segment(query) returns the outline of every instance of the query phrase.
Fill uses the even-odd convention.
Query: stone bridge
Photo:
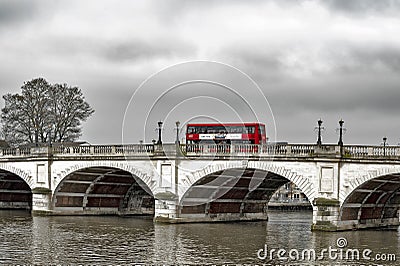
[[[0,149],[0,208],[15,209],[30,209],[34,215],[149,215],[157,222],[168,222],[172,223],[253,220],[268,220],[268,200],[279,187],[290,181],[297,185],[308,198],[313,207],[313,230],[326,230],[330,231],[399,225],[400,189],[400,146],[350,146],[289,144],[263,145],[174,145],[133,144],[129,145],[107,145],[56,147],[39,147],[23,149]]]

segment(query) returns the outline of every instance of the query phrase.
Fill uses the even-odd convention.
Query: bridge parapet
[[[11,156],[9,157],[15,156],[19,156],[30,155],[31,153],[31,149],[29,148],[5,148],[7,149],[3,149],[0,151],[1,153],[0,155],[3,157]]]
[[[52,148],[53,154],[58,155],[72,155],[76,154],[81,155],[81,154],[100,155],[122,155],[127,154],[131,155],[140,154],[140,155],[145,154],[153,154],[155,145],[151,144],[129,144],[127,145],[107,145],[73,146],[61,146]]]
[[[400,159],[400,146],[384,146],[348,145],[344,146],[332,145],[298,144],[269,144],[265,145],[243,144],[230,145],[226,144],[181,144],[179,154],[188,157],[211,157],[215,156],[250,157],[276,157],[295,158],[318,157],[361,159]],[[175,147],[175,144],[165,144],[161,146],[154,144],[128,144],[124,145],[95,145],[73,146],[42,147],[24,148],[14,148],[0,149],[0,159],[34,157],[45,157],[50,155],[56,158],[89,156],[94,157],[126,157],[141,157],[146,156],[150,157],[167,155],[173,157],[177,155]]]
[[[0,159],[12,159],[16,158],[50,156],[60,157],[64,157],[77,156],[75,157],[88,156],[94,157],[101,156],[110,156],[114,157],[133,156],[139,156],[141,157],[145,155],[153,156],[155,152],[155,145],[151,144],[129,144],[127,145],[94,145],[72,146],[59,146],[55,147],[47,146],[42,147],[22,148],[12,148],[0,149]]]
[[[296,158],[301,157],[320,157],[320,156],[333,158],[366,159],[391,159],[400,160],[400,146],[386,146],[348,145],[344,146],[334,145],[297,144],[278,144],[256,145],[249,144],[231,145],[205,144],[189,144],[187,145],[182,145],[182,150],[186,156],[194,156],[221,155],[225,156],[229,155],[236,156],[247,156],[251,155],[263,157],[292,157]]]
[[[353,145],[355,146],[344,146],[344,156],[347,157],[363,158],[364,157],[400,157],[400,147],[398,146],[385,146],[387,147],[379,146],[363,146],[359,145],[357,146]]]

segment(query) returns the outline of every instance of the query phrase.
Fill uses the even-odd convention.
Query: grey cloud
[[[132,39],[123,41],[115,40],[104,40],[98,37],[87,36],[89,37],[74,37],[73,41],[67,41],[63,38],[53,39],[46,42],[45,51],[46,53],[50,52],[57,56],[65,56],[69,57],[73,56],[84,57],[91,57],[113,63],[134,62],[137,60],[163,57],[182,56],[195,53],[195,47],[192,45],[176,38],[173,41],[167,40],[152,41],[139,39]]]
[[[178,24],[182,23],[182,17],[193,12],[202,12],[206,13],[214,8],[219,7],[226,8],[225,11],[230,12],[229,8],[236,5],[251,6],[256,7],[270,2],[279,5],[285,6],[289,6],[293,4],[299,4],[304,1],[309,1],[307,0],[249,0],[245,1],[239,0],[227,0],[213,1],[195,0],[189,1],[173,0],[168,1],[153,1],[154,10],[157,14],[157,18],[164,23],[174,23]],[[204,17],[206,18],[206,14]]]
[[[290,110],[294,109],[298,111],[306,110],[313,112],[350,112],[360,110],[368,112],[371,111],[382,114],[389,113],[400,113],[400,103],[399,85],[400,79],[391,77],[391,75],[380,74],[375,76],[373,75],[341,75],[332,74],[334,75],[322,75],[313,77],[311,83],[309,80],[291,79],[282,84],[276,86],[266,92],[272,99],[272,105],[278,108],[290,106]]]
[[[103,48],[104,56],[107,60],[120,62],[123,61],[129,61],[146,58],[163,57],[168,57],[176,55],[184,55],[194,53],[195,47],[185,42],[179,40],[175,38],[173,41],[167,40],[159,40],[154,42],[137,40],[117,43],[111,43],[107,45]]]
[[[280,79],[285,78],[284,70],[284,66],[280,59],[283,51],[277,51],[271,50],[264,46],[260,47],[256,47],[245,45],[238,45],[234,46],[230,45],[221,48],[218,52],[220,57],[223,62],[228,62],[233,65],[239,67],[249,75],[257,80],[263,80],[267,79],[270,81],[275,81]]]
[[[8,26],[14,24],[19,24],[23,22],[27,22],[35,16],[38,9],[37,3],[35,1],[23,0],[19,1],[7,0],[2,0],[0,3],[0,27]]]
[[[296,5],[300,5],[306,2],[316,2],[329,8],[335,11],[339,11],[349,13],[363,13],[400,10],[400,2],[396,0],[269,0],[265,1],[261,0],[246,1],[252,5],[259,5],[257,4],[272,2],[283,7],[291,7]],[[161,5],[164,12],[168,10],[167,15],[171,12],[183,12],[195,8],[209,7],[213,5],[221,6],[228,5],[232,3],[240,3],[244,2],[239,0],[235,1],[230,0],[220,1],[181,1],[178,0],[174,1],[169,1],[163,5]]]
[[[400,3],[396,0],[328,0],[326,1],[321,1],[321,3],[325,4],[334,10],[342,11],[348,13],[363,13],[388,11],[399,10],[400,8]]]
[[[367,49],[361,50],[357,50],[353,51],[353,58],[359,62],[361,67],[362,65],[367,66],[383,66],[394,71],[399,72],[400,70],[400,48],[396,47],[381,47],[377,48]]]
[[[166,21],[179,20],[185,12],[191,12],[198,9],[209,8],[212,6],[217,5],[224,4],[224,1],[205,1],[199,0],[191,1],[172,0],[168,1],[152,1],[153,3],[154,9],[157,13],[158,17],[159,18]]]
[[[292,76],[279,59],[283,55],[272,53],[268,54],[245,48],[241,50],[230,50],[230,56],[226,54],[226,58],[236,58],[237,65],[252,76],[261,86],[273,109],[282,114],[291,114],[294,109],[296,113],[314,112],[319,113],[334,113],[362,111],[366,113],[372,112],[379,113],[384,116],[388,113],[400,113],[400,97],[399,90],[400,78],[397,74],[400,68],[400,53],[397,48],[383,47],[355,47],[345,46],[337,50],[332,47],[327,47],[330,67],[326,72],[316,70],[303,77]]]
[[[317,58],[313,57],[308,58],[304,57],[296,66],[288,66],[285,62],[285,58],[292,53],[291,48],[284,45],[278,49],[269,47],[261,44],[258,46],[243,44],[237,47],[227,46],[220,49],[223,58],[234,64],[240,65],[246,68],[246,70],[262,78],[268,77],[271,81],[278,79],[282,80],[290,78],[292,71],[306,72],[317,76],[325,74],[335,75],[336,74],[363,73],[368,76],[377,76],[381,72],[400,72],[400,48],[388,40],[383,40],[379,43],[367,43],[355,44],[345,41],[335,41],[327,42],[321,46],[320,50]],[[336,77],[340,80],[340,76]]]
[[[364,73],[370,75],[376,75],[380,72],[385,71],[400,72],[400,48],[389,41],[383,40],[378,44],[370,43],[366,43],[354,45],[345,41],[328,43],[321,50],[321,56],[320,60],[324,62],[328,67],[331,73],[345,74],[354,73]]]
[[[266,72],[272,72],[279,71],[283,66],[279,59],[279,54],[270,54],[260,51],[260,53],[254,51],[249,49],[250,50],[244,51],[235,50],[230,52],[230,57],[231,55],[232,60],[237,60],[242,62],[239,63],[245,63],[249,67],[256,69],[261,69]]]

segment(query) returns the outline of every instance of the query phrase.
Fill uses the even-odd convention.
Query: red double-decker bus
[[[261,123],[252,123],[205,123],[187,124],[186,141],[187,144],[209,143],[226,144],[263,144],[267,142],[265,125]]]

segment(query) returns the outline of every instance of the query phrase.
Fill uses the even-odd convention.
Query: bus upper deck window
[[[243,128],[239,126],[233,126],[229,128],[229,132],[232,133],[241,133],[243,132]]]
[[[255,127],[253,126],[246,126],[246,132],[249,134],[254,134],[255,131]]]

